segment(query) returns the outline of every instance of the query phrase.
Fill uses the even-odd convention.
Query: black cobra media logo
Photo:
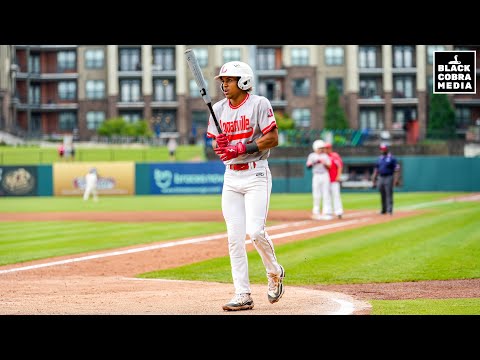
[[[476,94],[476,51],[435,51],[434,54],[433,83],[433,94]]]

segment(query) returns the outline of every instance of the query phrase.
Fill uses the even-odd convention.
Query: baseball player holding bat
[[[274,114],[270,101],[265,97],[252,94],[253,84],[253,71],[248,64],[238,61],[224,63],[215,79],[219,81],[225,98],[213,105],[213,112],[210,116],[206,135],[214,140],[211,146],[226,166],[222,194],[222,211],[227,227],[229,252],[235,296],[222,307],[226,311],[245,310],[254,308],[254,302],[251,296],[248,268],[248,263],[245,240],[248,235],[259,254],[265,267],[268,284],[267,298],[272,304],[278,301],[284,293],[283,280],[285,276],[285,270],[277,261],[273,243],[266,230],[266,223],[272,186],[272,179],[267,160],[270,154],[270,149],[278,145],[278,131]],[[217,118],[220,125],[221,133],[215,123]]]

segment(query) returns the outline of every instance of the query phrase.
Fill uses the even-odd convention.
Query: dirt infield
[[[229,255],[225,234],[218,234],[207,240],[182,244],[172,242],[169,247],[161,243],[126,248],[62,257],[0,267],[0,314],[197,314],[299,315],[312,314],[370,314],[369,299],[391,299],[469,297],[480,297],[480,280],[437,281],[391,284],[323,285],[296,287],[288,285],[288,268],[285,279],[286,293],[277,304],[269,304],[266,295],[266,285],[253,285],[251,291],[256,305],[252,311],[232,312],[222,312],[221,305],[233,295],[233,284],[228,284],[133,278],[139,273],[179,266],[217,257]],[[276,245],[305,239],[327,233],[389,221],[395,218],[415,215],[417,211],[400,211],[391,216],[381,215],[371,211],[348,212],[343,218],[326,221],[310,221],[308,211],[270,211],[269,221],[279,223],[268,228]],[[95,212],[2,214],[2,221],[80,220],[103,221],[224,221],[219,211],[182,211],[181,213],[145,212]],[[247,244],[247,250],[254,251],[253,245]]]

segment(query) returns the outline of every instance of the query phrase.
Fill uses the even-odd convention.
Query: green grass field
[[[163,162],[171,160],[166,146],[150,147],[140,147],[136,148],[132,147],[110,146],[107,148],[101,148],[77,147],[74,161],[78,162],[87,161],[133,161],[138,163],[145,162]],[[27,165],[50,164],[61,161],[72,161],[70,160],[59,158],[56,147],[10,147],[4,146],[0,148],[0,165]],[[176,161],[206,161],[203,146],[197,145],[179,145],[176,152]]]
[[[480,278],[480,228],[478,224],[479,202],[452,202],[444,201],[447,197],[464,193],[395,193],[395,210],[412,209],[418,206],[425,212],[414,217],[394,218],[389,222],[325,235],[302,241],[276,246],[277,256],[288,270],[288,285],[301,286],[316,284],[336,284]],[[105,222],[53,222],[0,222],[0,265],[75,253],[205,235],[209,232],[225,232],[225,223],[184,223],[180,226],[174,223],[133,223],[117,224]],[[172,196],[102,197],[99,203],[85,203],[79,198],[64,197],[0,198],[0,218],[2,212],[57,211],[117,211],[148,210],[170,211],[175,210],[220,210],[220,195],[190,196]],[[480,314],[479,299],[449,299],[431,300],[416,300],[388,301],[372,301],[374,314]],[[231,282],[229,257],[222,257],[185,266],[138,275],[139,277]],[[271,209],[311,209],[311,194],[272,194]],[[378,193],[346,193],[342,194],[345,210],[378,209]],[[252,283],[264,283],[264,270],[259,255],[255,252],[249,252],[250,279]]]

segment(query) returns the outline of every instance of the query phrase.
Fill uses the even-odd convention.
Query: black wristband
[[[251,143],[246,144],[246,153],[251,154],[252,154],[259,151],[258,145],[257,145],[255,141],[254,141]]]

